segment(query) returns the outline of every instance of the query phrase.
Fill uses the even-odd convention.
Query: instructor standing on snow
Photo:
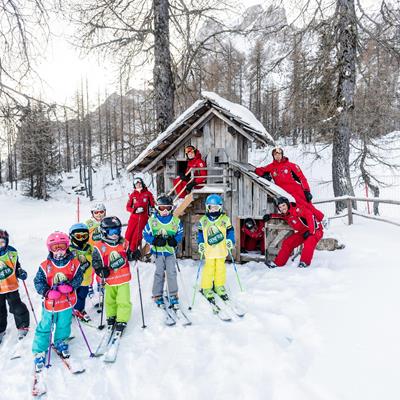
[[[141,243],[143,230],[147,223],[150,212],[150,207],[154,207],[155,203],[153,195],[147,188],[141,178],[135,178],[133,183],[134,187],[134,191],[129,195],[129,199],[126,205],[126,210],[131,213],[128,223],[128,226],[125,234],[125,238],[129,243],[129,248],[132,254],[132,259],[137,260],[141,257],[141,253],[139,247]]]
[[[307,180],[299,166],[289,161],[288,157],[284,157],[283,148],[277,147],[272,150],[273,162],[263,167],[259,167],[254,170],[256,174],[270,181],[273,180],[275,184],[283,189],[294,197],[297,205],[307,209],[316,217],[317,221],[322,221],[325,215],[319,210],[315,208],[311,201],[313,197],[311,194],[309,185]]]

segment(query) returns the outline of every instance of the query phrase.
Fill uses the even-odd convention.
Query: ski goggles
[[[172,205],[158,205],[160,206],[156,206],[157,211],[161,211],[159,212],[166,211],[171,211],[173,207]]]
[[[119,235],[121,234],[121,228],[110,228],[108,229],[107,230],[107,234],[108,236]]]
[[[81,241],[87,240],[89,237],[89,233],[87,232],[76,232],[71,235],[76,239],[76,240]]]
[[[68,247],[66,243],[58,243],[50,245],[50,249],[53,253],[56,252],[66,251]]]
[[[217,212],[222,210],[222,206],[220,205],[213,205],[211,204],[206,206],[206,210],[209,212]]]
[[[93,214],[96,215],[104,215],[105,213],[105,211],[103,210],[96,210],[98,211],[93,211]]]
[[[7,242],[6,243],[6,239],[2,238],[0,238],[0,247],[5,247]]]

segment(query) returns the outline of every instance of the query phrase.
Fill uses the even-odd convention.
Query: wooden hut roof
[[[159,161],[166,157],[171,152],[188,139],[195,130],[200,128],[215,115],[234,128],[240,134],[244,136],[248,139],[256,142],[261,145],[270,145],[274,143],[273,139],[263,126],[248,109],[243,106],[231,102],[226,100],[214,93],[210,92],[202,92],[203,99],[197,101],[177,118],[170,126],[153,141],[146,148],[127,168],[128,172],[138,171],[145,172],[156,167]]]

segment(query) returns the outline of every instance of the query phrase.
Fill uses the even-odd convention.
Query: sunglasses
[[[194,153],[194,149],[190,148],[185,150],[185,154],[187,154]]]
[[[64,243],[58,243],[50,246],[50,250],[53,252],[64,251],[66,251],[68,246]]]
[[[97,211],[93,211],[93,214],[98,215],[106,214],[105,213],[105,211],[101,210]]]
[[[280,155],[284,154],[280,151],[276,151],[275,150],[274,155],[276,154],[280,154]]]
[[[88,239],[89,235],[89,233],[87,232],[76,232],[75,234],[74,232],[72,236],[79,241],[82,241]]]
[[[107,235],[111,236],[114,235],[120,235],[121,233],[121,228],[109,228],[111,229],[107,229]]]

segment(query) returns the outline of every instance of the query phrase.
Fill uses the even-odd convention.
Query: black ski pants
[[[21,301],[20,296],[18,290],[3,294],[2,292],[0,295],[0,333],[5,332],[7,325],[7,313],[6,300],[7,300],[9,308],[10,313],[14,314],[15,323],[17,328],[29,328],[29,313],[28,309],[25,304]]]

